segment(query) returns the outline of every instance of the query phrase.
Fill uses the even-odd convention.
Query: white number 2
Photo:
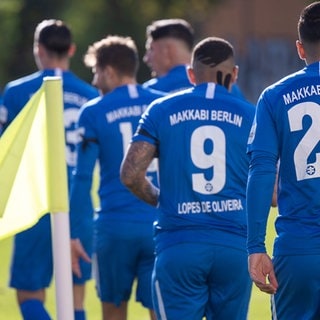
[[[207,180],[204,173],[192,173],[192,182],[193,190],[202,194],[215,194],[222,190],[225,184],[226,178],[226,141],[224,132],[219,128],[215,126],[201,126],[194,131],[191,137],[190,148],[192,161],[195,166],[201,169],[211,169],[211,172],[209,180]],[[205,150],[205,142],[211,142],[212,146],[212,150],[208,153]]]
[[[320,108],[318,104],[311,102],[304,102],[297,105],[291,108],[288,112],[289,123],[291,131],[298,131],[303,129],[303,119],[307,114],[311,119],[311,124],[309,128],[299,143],[294,153],[294,161],[297,179],[298,181],[306,179],[316,178],[320,177],[320,154],[316,152],[315,162],[311,163],[308,163],[308,159],[311,154],[313,150],[319,142],[320,138],[320,128],[319,124],[320,114]]]

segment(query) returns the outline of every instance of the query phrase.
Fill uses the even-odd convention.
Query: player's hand
[[[80,239],[76,238],[78,239],[71,239],[71,256],[72,270],[74,274],[80,278],[82,276],[79,262],[81,258],[82,259],[89,263],[92,261],[84,249],[81,243]]]
[[[275,294],[278,287],[278,283],[274,271],[273,264],[269,256],[265,253],[257,253],[249,255],[249,270],[250,276],[253,281],[258,288],[263,292],[271,294]]]

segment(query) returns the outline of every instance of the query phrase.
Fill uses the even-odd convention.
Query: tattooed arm
[[[147,169],[154,157],[156,152],[156,147],[149,143],[141,141],[131,143],[129,147],[121,166],[121,171],[120,175],[122,183],[134,194],[139,198],[144,201],[154,206],[158,205],[159,189],[152,184],[146,176]]]

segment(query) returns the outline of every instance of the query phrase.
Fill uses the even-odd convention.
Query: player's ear
[[[231,80],[232,83],[235,83],[237,81],[239,72],[239,66],[237,65],[235,65],[233,69]]]
[[[306,58],[306,56],[304,48],[302,42],[300,40],[296,40],[296,46],[298,54],[301,60],[305,60]]]
[[[39,57],[43,57],[44,54],[46,54],[46,50],[44,46],[42,44],[38,43],[35,45],[34,46],[34,54],[38,56]]]
[[[68,55],[70,58],[73,57],[76,51],[76,45],[73,43],[72,43],[69,49],[68,54]]]
[[[117,71],[111,66],[110,65],[106,65],[103,69],[103,71],[106,77],[110,79],[113,79],[117,77],[118,75]]]
[[[196,84],[195,76],[193,68],[189,66],[187,69],[187,71],[188,77],[190,82],[194,85]]]

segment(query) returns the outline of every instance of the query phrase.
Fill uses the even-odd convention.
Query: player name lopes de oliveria
[[[214,201],[200,201],[186,202],[182,202],[178,203],[178,213],[181,214],[189,214],[208,213],[217,212],[238,211],[243,210],[241,199],[226,199],[228,200]]]

